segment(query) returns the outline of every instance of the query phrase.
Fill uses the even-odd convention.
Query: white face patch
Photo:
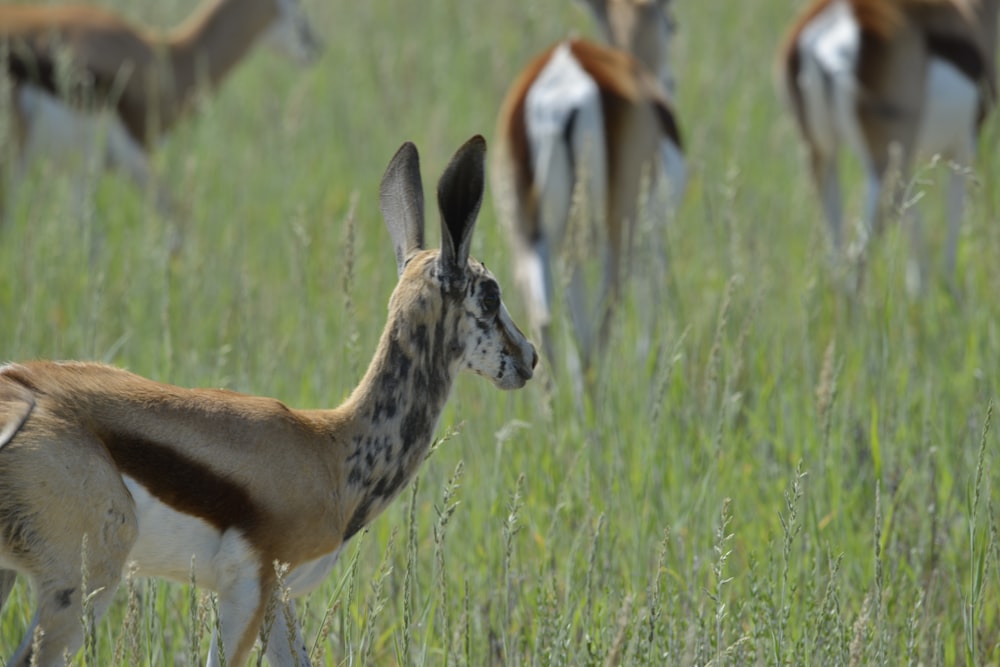
[[[501,298],[499,285],[484,266],[478,265],[478,276],[467,291],[462,305],[463,319],[460,325],[460,337],[467,342],[464,351],[464,369],[490,379],[499,389],[514,389],[522,387],[532,376],[537,357],[534,348],[512,320]],[[470,265],[470,271],[478,262],[472,261]]]

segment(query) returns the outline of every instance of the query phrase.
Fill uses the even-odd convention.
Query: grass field
[[[596,394],[581,410],[560,378],[550,393],[541,378],[518,393],[500,393],[480,378],[462,377],[440,423],[441,444],[401,498],[348,548],[327,584],[298,605],[309,637],[325,665],[996,664],[1000,661],[999,429],[989,419],[1000,385],[1000,236],[996,113],[988,122],[959,250],[957,296],[936,279],[922,300],[906,297],[907,237],[892,228],[872,248],[867,281],[856,297],[845,292],[826,264],[826,236],[794,128],[774,90],[772,68],[776,44],[799,2],[680,2],[673,63],[692,179],[682,209],[666,231],[669,265],[641,264],[619,319]],[[391,245],[376,207],[379,177],[400,142],[413,139],[421,150],[428,197],[450,153],[475,132],[491,137],[497,108],[510,79],[535,51],[571,31],[594,34],[587,14],[573,3],[311,1],[310,12],[329,45],[319,66],[301,72],[267,51],[257,53],[157,153],[157,171],[190,207],[192,220],[181,255],[171,260],[164,243],[170,232],[122,178],[102,177],[81,206],[67,182],[38,171],[19,194],[13,219],[0,231],[0,359],[96,358],[175,385],[222,387],[274,396],[296,407],[333,407],[354,387],[373,353],[396,275]],[[210,597],[188,587],[140,580],[122,586],[114,609],[99,623],[90,665],[190,665],[205,659],[212,620]],[[508,252],[487,194],[472,251],[498,274],[514,318],[525,319],[510,277]],[[0,654],[9,655],[31,618],[30,588],[21,583],[0,615]],[[925,183],[944,172],[922,171],[928,233],[938,276],[944,232],[941,196]],[[185,14],[190,1],[117,3],[129,16],[166,26]],[[858,211],[861,192],[853,187],[848,210]],[[664,298],[648,304],[652,281]]]

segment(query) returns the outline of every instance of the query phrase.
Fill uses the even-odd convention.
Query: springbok
[[[613,308],[619,297],[622,270],[631,252],[637,217],[647,203],[639,200],[654,189],[651,184],[666,182],[668,207],[674,207],[685,185],[686,175],[680,133],[668,92],[673,84],[666,57],[672,26],[669,12],[671,0],[586,0],[612,47],[577,38],[561,41],[534,58],[516,78],[502,104],[495,133],[497,141],[491,173],[497,213],[510,238],[516,281],[524,296],[533,332],[542,335],[545,353],[552,362],[554,351],[549,329],[554,295],[553,257],[566,245],[575,192],[582,191],[588,224],[605,245],[595,250],[602,262],[601,294],[596,312],[585,294],[580,265],[571,261],[567,302],[584,367],[588,366],[598,343],[605,341]],[[596,336],[594,321],[601,321]]]
[[[886,197],[883,191],[891,168],[899,171],[899,185],[888,199],[897,201],[918,157],[939,155],[957,164],[950,169],[947,211],[949,222],[945,254],[946,276],[953,281],[958,232],[964,205],[966,174],[975,156],[978,131],[996,96],[995,66],[998,0],[817,0],[794,23],[779,54],[779,65],[783,70],[783,83],[808,150],[812,173],[829,227],[834,255],[841,255],[843,244],[843,214],[837,162],[839,148],[844,143],[860,157],[867,180],[867,195],[862,217],[861,247],[880,228]],[[907,285],[912,292],[922,291],[927,267],[920,218],[915,210],[908,223],[911,227],[911,254],[907,269]]]
[[[464,369],[489,378],[499,389],[520,389],[532,376],[538,354],[507,313],[498,283],[484,265],[469,257],[470,241],[484,192],[485,139],[476,135],[457,151],[441,177],[437,195],[442,221],[441,250],[424,250],[423,194],[416,148],[405,143],[389,164],[381,185],[381,209],[394,244],[399,280],[389,300],[388,319],[372,361],[359,385],[341,406],[328,410],[294,410],[276,400],[221,390],[190,390],[159,383],[104,364],[36,362],[0,367],[0,561],[7,595],[16,570],[32,578],[39,604],[31,629],[9,665],[62,665],[64,651],[75,652],[81,644],[81,545],[86,537],[88,586],[97,615],[106,609],[127,563],[135,562],[139,574],[186,581],[192,568],[198,586],[218,592],[220,633],[213,635],[208,665],[219,665],[219,642],[230,665],[245,664],[276,586],[275,561],[291,567],[285,582],[296,597],[316,587],[331,570],[343,545],[379,514],[412,477],[425,457],[441,412],[457,374]],[[265,649],[271,665],[309,664],[297,621],[294,646],[275,630]],[[32,634],[39,627],[45,632],[32,655]]]
[[[156,205],[164,216],[177,210],[170,192],[152,181],[148,152],[192,107],[200,91],[216,88],[262,37],[303,66],[315,60],[322,48],[297,0],[210,0],[172,32],[164,35],[130,23],[109,10],[87,5],[0,5],[0,38],[13,91],[11,100],[13,141],[17,156],[14,179],[18,179],[33,159],[45,155],[60,163],[96,160],[99,166],[121,170],[145,193],[152,191]]]

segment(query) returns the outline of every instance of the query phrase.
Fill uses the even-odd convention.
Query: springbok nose
[[[536,368],[539,358],[537,351],[532,344],[532,356],[531,367],[533,371]]]

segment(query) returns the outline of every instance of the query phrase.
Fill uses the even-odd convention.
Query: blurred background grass
[[[541,381],[506,395],[476,377],[461,378],[441,422],[441,433],[457,430],[424,467],[415,496],[408,490],[348,551],[327,585],[298,607],[311,640],[329,609],[334,619],[324,664],[616,664],[792,663],[987,664],[999,660],[996,429],[982,436],[1000,367],[1000,227],[997,223],[996,113],[989,119],[958,257],[960,294],[953,298],[937,280],[922,300],[907,299],[903,283],[908,240],[895,227],[875,243],[863,291],[845,295],[825,262],[826,235],[794,129],[773,85],[774,51],[800,2],[680,2],[673,54],[678,109],[692,176],[684,204],[666,232],[668,266],[638,265],[594,399],[581,410],[563,385],[549,394]],[[169,233],[130,184],[112,175],[97,179],[81,204],[66,181],[39,168],[17,196],[15,214],[0,234],[0,358],[98,358],[162,381],[272,395],[300,408],[339,404],[359,379],[375,347],[396,273],[391,246],[377,210],[377,185],[388,159],[405,139],[421,148],[432,244],[438,238],[432,188],[452,151],[474,132],[492,137],[497,108],[509,82],[533,54],[567,33],[594,35],[588,14],[578,4],[310,0],[307,7],[328,48],[317,67],[301,71],[266,50],[257,51],[157,152],[157,171],[192,210],[184,250],[172,259],[165,244]],[[192,642],[190,596],[183,586],[141,583],[141,653],[124,662],[188,664]],[[472,251],[498,275],[514,318],[525,319],[510,277],[508,255],[487,193]],[[123,14],[150,25],[171,26],[193,9],[190,2],[117,1]],[[0,649],[9,654],[28,622],[30,592],[21,586],[2,613]],[[929,186],[924,207],[935,270],[943,263],[942,198]],[[101,626],[102,665],[111,662],[129,617],[124,599]],[[859,210],[857,167],[846,163],[847,211]],[[665,276],[655,304],[645,276]],[[981,501],[972,508],[981,443]]]

